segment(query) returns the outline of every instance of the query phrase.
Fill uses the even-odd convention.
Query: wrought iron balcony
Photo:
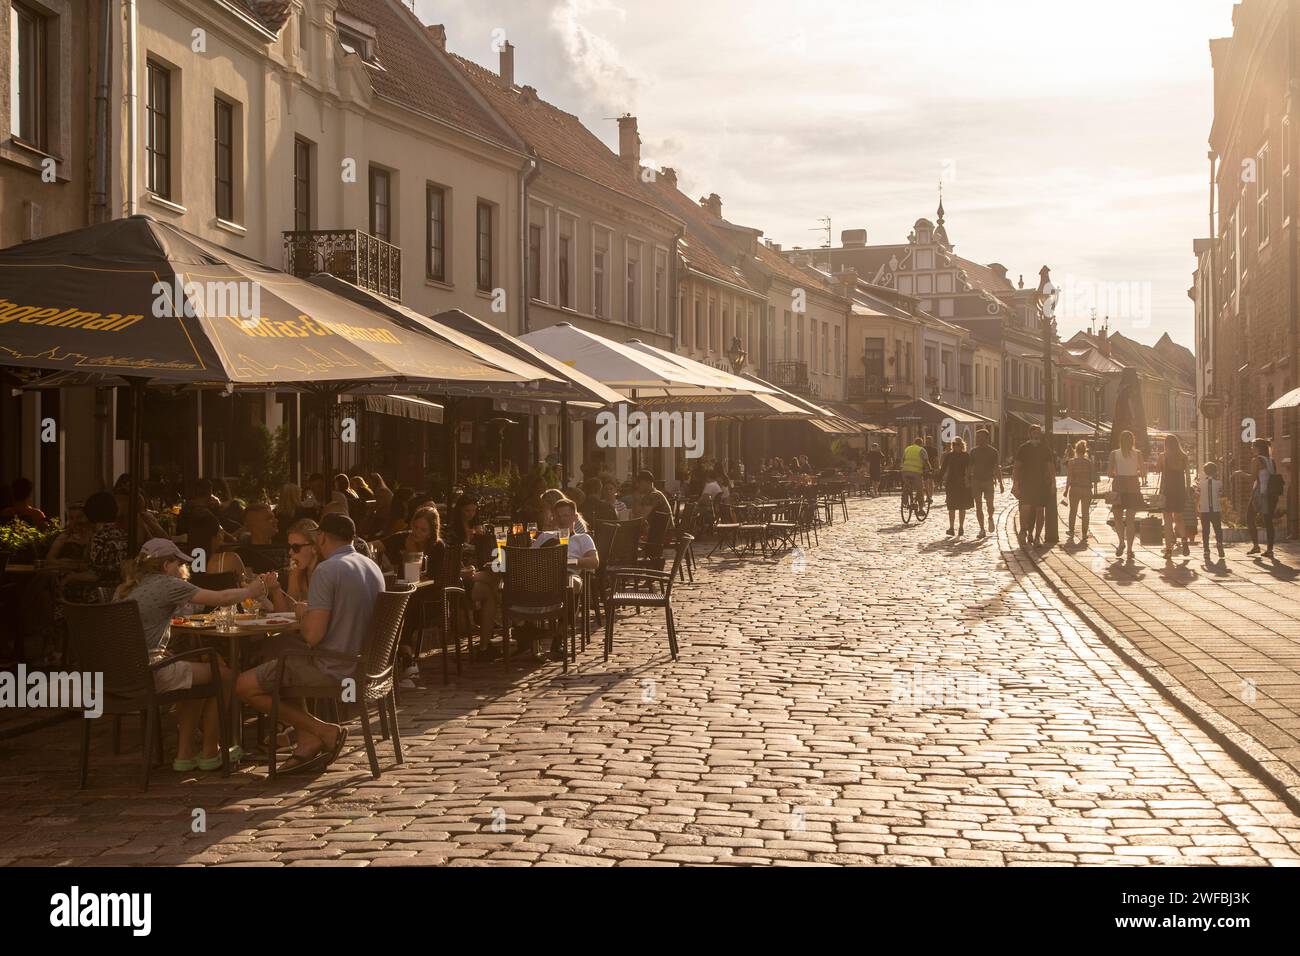
[[[283,232],[285,253],[285,271],[299,277],[306,277],[319,272],[327,272],[338,278],[396,301],[401,301],[402,260],[400,248],[359,230],[337,230],[289,231]]]
[[[769,364],[765,370],[764,378],[772,384],[780,388],[795,394],[806,396],[811,396],[813,392],[808,375],[808,367],[806,362],[775,362]]]

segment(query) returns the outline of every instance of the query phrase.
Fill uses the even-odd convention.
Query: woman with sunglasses
[[[319,529],[315,521],[304,518],[291,526],[287,535],[289,556],[289,566],[286,586],[282,588],[277,577],[267,595],[276,611],[293,611],[296,603],[306,600],[311,577],[319,558],[314,545],[315,537]]]

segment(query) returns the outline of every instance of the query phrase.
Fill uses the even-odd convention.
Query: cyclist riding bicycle
[[[919,497],[925,493],[924,478],[930,469],[929,457],[922,444],[922,439],[918,437],[904,449],[900,469],[904,494],[912,494]]]

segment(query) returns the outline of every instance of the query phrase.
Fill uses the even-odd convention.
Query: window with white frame
[[[574,223],[571,217],[561,216],[559,222],[559,232],[557,244],[557,268],[558,304],[563,308],[574,308],[573,287],[573,266],[575,246],[574,239]]]
[[[817,357],[818,353],[817,346],[817,324],[814,320],[810,325],[810,371],[817,372]]]
[[[837,325],[834,329],[834,353],[835,375],[838,379],[843,373],[843,355],[841,349],[841,328]]]
[[[596,226],[593,230],[593,277],[592,314],[602,318],[607,317],[608,305],[608,263],[610,240],[610,233]]]
[[[655,250],[654,300],[654,326],[657,331],[664,331],[667,323],[666,309],[667,305],[667,285],[668,277],[667,252],[663,250]]]
[[[639,244],[629,239],[626,244],[625,316],[625,322],[630,325],[639,325],[641,316],[640,297],[641,281],[640,277],[641,265],[641,248]]]
[[[830,368],[830,357],[829,353],[830,339],[829,323],[823,321],[822,326],[822,354],[821,367],[824,372],[828,372]]]
[[[534,300],[542,300],[544,293],[544,227],[542,223],[533,222],[529,224],[528,241],[528,271],[529,293],[530,298]]]
[[[1270,236],[1269,203],[1270,190],[1269,185],[1269,149],[1266,143],[1257,155],[1257,177],[1256,181],[1257,209],[1257,240],[1260,248],[1268,243]]]

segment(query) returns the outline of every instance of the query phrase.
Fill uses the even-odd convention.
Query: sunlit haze
[[[837,246],[841,229],[866,227],[871,243],[903,242],[916,218],[933,216],[942,177],[949,234],[959,254],[981,262],[999,261],[1033,285],[1043,263],[1066,289],[1102,283],[1150,293],[1150,322],[1116,315],[1111,327],[1149,343],[1165,332],[1190,346],[1192,239],[1208,232],[1207,137],[1212,115],[1208,38],[1231,34],[1231,0],[1096,0],[1086,3],[1004,1],[995,5],[929,0],[903,5],[872,0],[791,5],[773,0],[631,3],[608,0],[416,0],[423,21],[447,23],[450,49],[493,67],[492,30],[503,29],[516,46],[517,82],[536,86],[541,96],[574,113],[614,148],[618,138],[613,116],[630,111],[639,117],[645,161],[675,167],[688,195],[721,194],[725,218],[756,227],[787,248],[823,244],[817,219],[830,216]],[[1085,296],[1066,296],[1061,331],[1065,337],[1088,323]]]

